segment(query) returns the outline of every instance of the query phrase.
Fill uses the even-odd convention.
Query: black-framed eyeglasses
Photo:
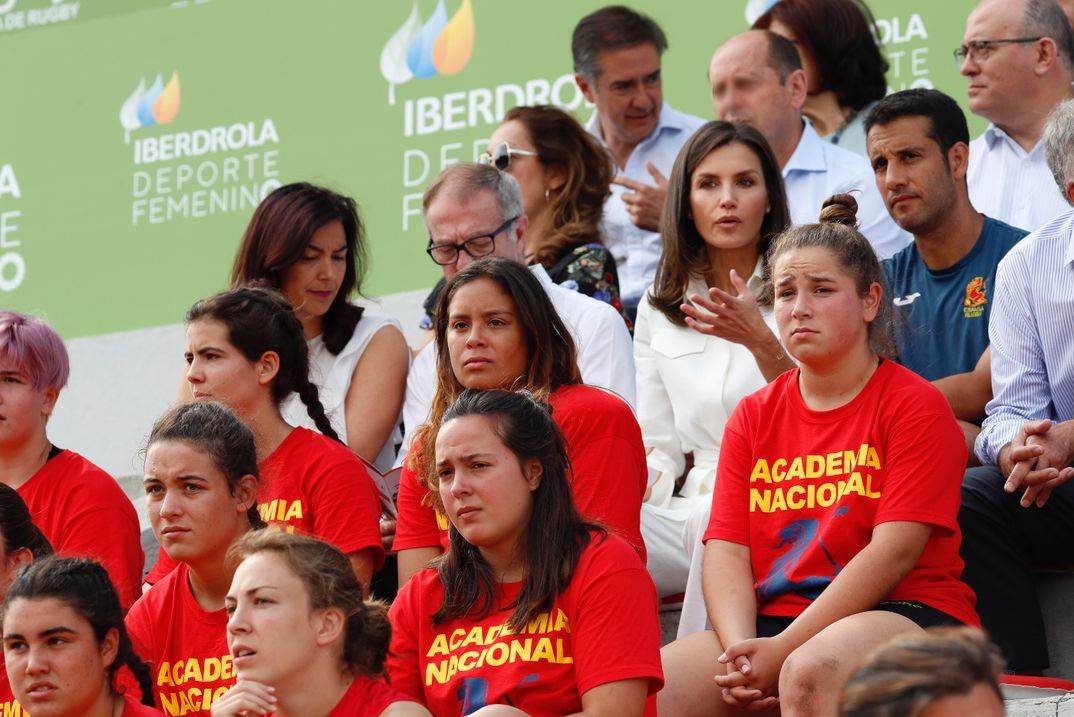
[[[512,156],[523,156],[538,157],[537,153],[532,151],[513,148],[506,142],[501,142],[492,150],[491,154],[488,152],[482,153],[479,158],[479,162],[496,168],[502,171],[506,171],[510,165]]]
[[[1027,37],[1000,39],[992,39],[974,40],[954,50],[953,55],[956,62],[960,67],[968,58],[976,62],[986,61],[992,53],[995,46],[1006,44],[1026,44],[1036,42],[1043,39],[1043,35],[1035,37]]]
[[[471,257],[476,259],[491,255],[495,249],[495,237],[512,225],[521,216],[516,216],[507,220],[490,233],[472,237],[460,243],[455,244],[449,243],[436,244],[430,236],[430,242],[426,250],[434,262],[441,266],[454,265],[458,260],[460,250],[465,252]]]

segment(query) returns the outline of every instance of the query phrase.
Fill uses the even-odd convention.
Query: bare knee
[[[780,671],[779,684],[780,703],[784,717],[833,714],[840,686],[840,679],[846,670],[841,658],[836,654],[814,649],[807,643],[789,655]]]
[[[473,717],[527,717],[528,714],[516,708],[504,705],[489,705],[472,713]]]

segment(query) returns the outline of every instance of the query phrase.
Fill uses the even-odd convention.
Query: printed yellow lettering
[[[569,621],[566,615],[562,609],[557,608],[555,624],[552,629],[552,632],[558,632],[563,631],[570,632]]]
[[[548,631],[549,616],[548,612],[542,612],[527,624],[524,632],[532,634],[537,633],[544,633]]]
[[[434,684],[444,684],[447,680],[447,660],[442,660],[438,662],[431,662],[426,666],[425,679],[425,685],[430,686]]]
[[[771,483],[771,476],[768,464],[765,458],[760,458],[756,462],[750,478],[751,482],[762,480],[767,483]]]
[[[482,645],[483,629],[479,626],[475,626],[470,631],[465,639],[460,645],[461,648],[469,645]]]
[[[786,503],[783,489],[777,489],[773,491],[771,503],[771,511],[773,512],[786,509]]]
[[[842,452],[833,452],[826,455],[826,476],[842,475],[843,471],[842,465],[843,461],[843,456]]]
[[[865,493],[866,497],[873,499],[879,499],[881,496],[881,491],[872,491],[872,474],[867,474],[866,479],[866,484]]]
[[[804,466],[802,457],[800,456],[794,458],[787,472],[786,477],[787,480],[796,479],[800,480],[804,478],[805,474]]]
[[[791,486],[787,491],[786,500],[787,506],[793,510],[802,510],[805,506],[805,501],[802,496],[806,493],[806,486],[800,485]]]
[[[429,657],[440,654],[447,654],[449,650],[446,636],[442,633],[438,633],[435,637],[426,656]]]
[[[283,521],[288,522],[292,520],[301,520],[303,517],[303,505],[301,500],[297,500],[292,502]]]
[[[555,658],[553,647],[550,638],[546,637],[541,637],[538,641],[532,657],[533,662],[542,660],[552,662]]]
[[[453,652],[462,646],[462,640],[465,636],[466,632],[464,628],[458,628],[452,632],[449,642],[450,648]]]
[[[806,477],[812,479],[817,478],[823,475],[825,466],[825,461],[823,456],[810,454],[806,457]]]
[[[523,640],[515,640],[510,643],[510,651],[509,662],[527,661],[531,661],[532,638],[526,638]]]
[[[881,469],[881,466],[879,458],[875,448],[869,446],[867,458],[864,465],[877,469]]]
[[[762,490],[753,488],[750,492],[750,512],[755,512],[759,511],[767,513],[772,511],[770,502],[771,494],[771,490]]]
[[[816,502],[822,507],[829,507],[834,504],[837,499],[837,486],[831,483],[827,483],[820,486],[817,491]]]
[[[782,482],[784,479],[784,474],[783,472],[787,464],[786,458],[779,458],[773,461],[771,469],[773,482],[778,483]]]
[[[505,643],[497,643],[488,648],[486,659],[487,663],[491,666],[499,666],[503,664],[507,661],[510,654],[510,649]]]

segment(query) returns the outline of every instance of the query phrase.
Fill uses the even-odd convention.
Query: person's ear
[[[237,501],[237,507],[240,513],[245,514],[251,506],[256,506],[257,494],[257,479],[252,475],[249,474],[242,477],[234,489],[233,494]]]
[[[804,70],[797,69],[788,74],[785,82],[792,107],[799,110],[803,107],[808,95],[808,85],[806,76]]]
[[[260,385],[268,385],[272,383],[278,375],[280,367],[280,359],[278,354],[274,351],[267,351],[257,360],[258,381]]]
[[[312,618],[316,644],[321,646],[330,645],[346,633],[346,617],[342,610],[336,607],[329,607],[314,614]]]
[[[947,155],[948,164],[953,179],[957,181],[962,181],[965,177],[968,171],[969,147],[966,143],[956,142],[949,149]]]
[[[594,88],[582,73],[575,73],[575,80],[578,87],[587,101],[591,104],[595,102],[595,95]]]
[[[117,657],[119,649],[119,633],[117,628],[111,628],[106,633],[100,644],[100,648],[102,661],[106,667],[112,666]]]
[[[543,477],[543,467],[540,461],[535,458],[531,458],[522,466],[524,476],[531,492],[536,491],[540,484]]]
[[[511,236],[514,241],[515,253],[515,259],[521,263],[525,264],[525,245],[524,238],[530,221],[526,215],[522,215],[515,221]]]
[[[862,299],[863,303],[863,311],[865,322],[870,323],[875,320],[879,312],[883,291],[881,285],[877,282],[873,282]]]
[[[6,557],[7,563],[6,567],[9,575],[13,577],[17,571],[33,562],[34,556],[29,548],[23,547],[8,553]]]
[[[553,193],[557,193],[566,184],[568,172],[566,168],[561,165],[553,165],[545,170],[545,183],[546,189]]]
[[[58,401],[59,390],[55,388],[46,388],[42,390],[43,398],[42,412],[46,416],[50,416],[54,409],[57,399]]]
[[[1042,75],[1050,70],[1053,65],[1060,61],[1058,48],[1054,40],[1050,37],[1042,37],[1037,43],[1035,47],[1035,58],[1034,73],[1038,75]]]

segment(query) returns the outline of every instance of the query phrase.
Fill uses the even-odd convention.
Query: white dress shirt
[[[868,239],[881,260],[893,255],[911,242],[913,238],[898,226],[891,218],[876,186],[874,174],[869,161],[860,155],[822,140],[809,122],[805,122],[803,134],[792,156],[782,171],[793,224],[817,223],[824,200],[835,194],[856,190],[853,195],[858,204],[857,218],[860,232]]]
[[[1003,130],[990,124],[983,134],[971,142],[967,178],[970,201],[978,211],[1029,232],[1035,231],[1069,208],[1060,191],[1047,164],[1042,141],[1027,152]]]
[[[640,229],[633,224],[622,199],[623,194],[632,191],[614,183],[609,197],[605,202],[603,218],[603,241],[616,260],[621,298],[625,304],[633,306],[637,303],[648,286],[654,281],[657,262],[662,251],[660,233]],[[704,119],[676,111],[665,102],[662,107],[657,125],[654,131],[634,148],[625,167],[616,168],[619,175],[653,186],[655,182],[646,168],[646,162],[652,162],[665,177],[669,176],[675,159],[684,143],[704,123]],[[587,130],[604,143],[598,114],[594,113],[586,125]]]
[[[1074,211],[1069,209],[1012,248],[998,266],[989,330],[992,353],[991,363],[993,398],[986,406],[987,415],[976,441],[975,450],[983,464],[997,464],[1000,449],[1011,440],[1026,421],[1045,418],[1060,422],[1074,418]]]
[[[561,319],[571,333],[577,349],[579,369],[584,383],[611,390],[626,400],[632,408],[636,405],[635,376],[632,341],[622,316],[609,304],[555,284],[541,264],[535,264],[528,267],[540,281]],[[416,357],[408,376],[403,418],[407,434],[404,438],[396,464],[400,466],[410,446],[414,429],[427,422],[437,383],[435,342],[429,342]]]

